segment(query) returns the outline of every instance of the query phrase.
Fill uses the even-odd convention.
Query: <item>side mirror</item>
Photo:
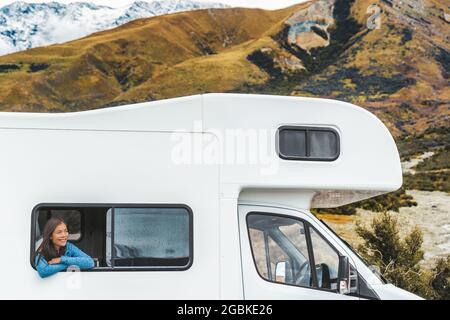
[[[328,289],[332,289],[331,286],[331,277],[330,270],[327,264],[323,263],[316,265],[316,270],[318,285],[321,288]]]
[[[340,294],[347,294],[351,292],[350,288],[351,288],[350,266],[349,261],[347,256],[340,256],[339,259],[338,281],[337,285],[337,289]]]

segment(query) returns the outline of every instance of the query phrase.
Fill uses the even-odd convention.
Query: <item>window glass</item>
[[[280,151],[283,156],[290,157],[307,157],[306,142],[306,131],[300,130],[290,130],[286,129],[280,131],[280,135],[279,140]]]
[[[280,248],[280,246],[270,237],[268,237],[269,253],[269,257],[271,272],[272,275],[274,275],[272,280],[273,280],[277,281],[276,267],[279,262],[284,262],[289,260],[289,258],[284,250]],[[280,281],[284,282],[285,281],[279,278],[287,278],[285,277],[281,277],[281,275],[278,275],[278,283]]]
[[[312,286],[312,277],[306,239],[303,222],[290,218],[257,213],[247,215],[247,222],[254,259],[258,273],[265,279],[270,281],[275,282],[308,287]]]
[[[338,153],[338,145],[337,138],[336,134],[330,131],[309,131],[310,147],[310,158],[320,158],[324,159],[329,158],[334,158]]]
[[[264,235],[262,231],[254,229],[249,230],[250,235],[252,248],[254,255],[255,262],[259,271],[264,278],[268,278],[269,277],[268,273],[266,253],[266,247],[264,239]]]
[[[280,230],[289,238],[304,257],[308,257],[308,250],[306,238],[304,224],[300,222],[298,222],[293,224],[289,225],[280,226]]]
[[[337,288],[337,283],[339,263],[339,256],[337,252],[312,228],[310,228],[310,232],[313,251],[317,274],[318,286],[320,288],[336,290]]]
[[[190,260],[189,219],[189,215],[187,210],[183,208],[114,208],[114,233],[113,237],[114,247],[113,262],[115,266],[187,266]]]
[[[106,214],[106,264],[109,268],[110,267],[112,266],[111,262],[112,254],[112,209],[109,209]]]

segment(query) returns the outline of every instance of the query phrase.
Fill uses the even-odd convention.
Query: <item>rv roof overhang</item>
[[[14,113],[2,113],[0,117],[0,129],[13,128],[55,130],[94,130],[164,132],[175,132],[208,133],[214,137],[224,158],[237,149],[227,150],[227,136],[254,131],[259,137],[267,138],[273,148],[261,158],[257,148],[247,148],[248,156],[260,157],[255,163],[228,162],[221,159],[220,173],[221,197],[234,198],[244,201],[260,201],[290,205],[301,208],[336,207],[396,190],[402,186],[402,173],[398,151],[390,132],[379,119],[369,112],[352,104],[324,99],[259,95],[221,94],[207,94],[82,112],[58,114]],[[340,136],[340,155],[335,161],[298,161],[281,159],[275,147],[276,133],[279,128],[286,125],[291,126],[333,128]]]

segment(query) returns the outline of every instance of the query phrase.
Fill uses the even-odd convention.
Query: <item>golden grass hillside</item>
[[[315,0],[277,11],[235,8],[200,10],[137,20],[112,30],[103,31],[75,41],[26,51],[0,57],[0,111],[64,112],[84,110],[210,92],[262,93],[322,97],[348,101],[364,107],[378,115],[396,137],[424,132],[429,128],[450,127],[450,55],[448,5],[446,0]],[[367,9],[376,4],[380,10],[380,29],[369,29],[367,23],[374,12]]]
[[[97,33],[82,39],[63,44],[40,48],[0,57],[0,64],[6,71],[0,72],[0,111],[21,111],[54,112],[92,109],[120,103],[166,98],[210,91],[221,92],[231,90],[245,82],[252,83],[263,83],[268,76],[257,67],[247,60],[247,55],[259,47],[273,42],[269,35],[281,28],[283,23],[299,5],[282,10],[268,11],[253,9],[213,9],[181,13],[134,21],[115,29]]]

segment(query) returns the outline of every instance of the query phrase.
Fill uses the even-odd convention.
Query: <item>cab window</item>
[[[312,250],[314,255],[314,261],[316,266],[318,287],[330,289],[335,290],[337,289],[337,285],[339,262],[339,256],[335,250],[330,246],[314,228],[310,228],[310,233],[312,246]]]
[[[259,274],[265,279],[272,282],[282,283],[301,286],[312,286],[312,276],[306,238],[304,222],[288,218],[263,214],[248,214],[247,221],[253,255],[257,268]],[[259,232],[260,237],[255,237],[255,232]],[[260,268],[265,265],[265,269]],[[268,270],[268,272],[263,271]]]
[[[257,271],[262,278],[272,282],[303,287],[317,288],[336,292],[339,256],[335,249],[313,228],[306,222],[296,218],[263,213],[249,213],[247,217],[247,224],[253,257]]]

